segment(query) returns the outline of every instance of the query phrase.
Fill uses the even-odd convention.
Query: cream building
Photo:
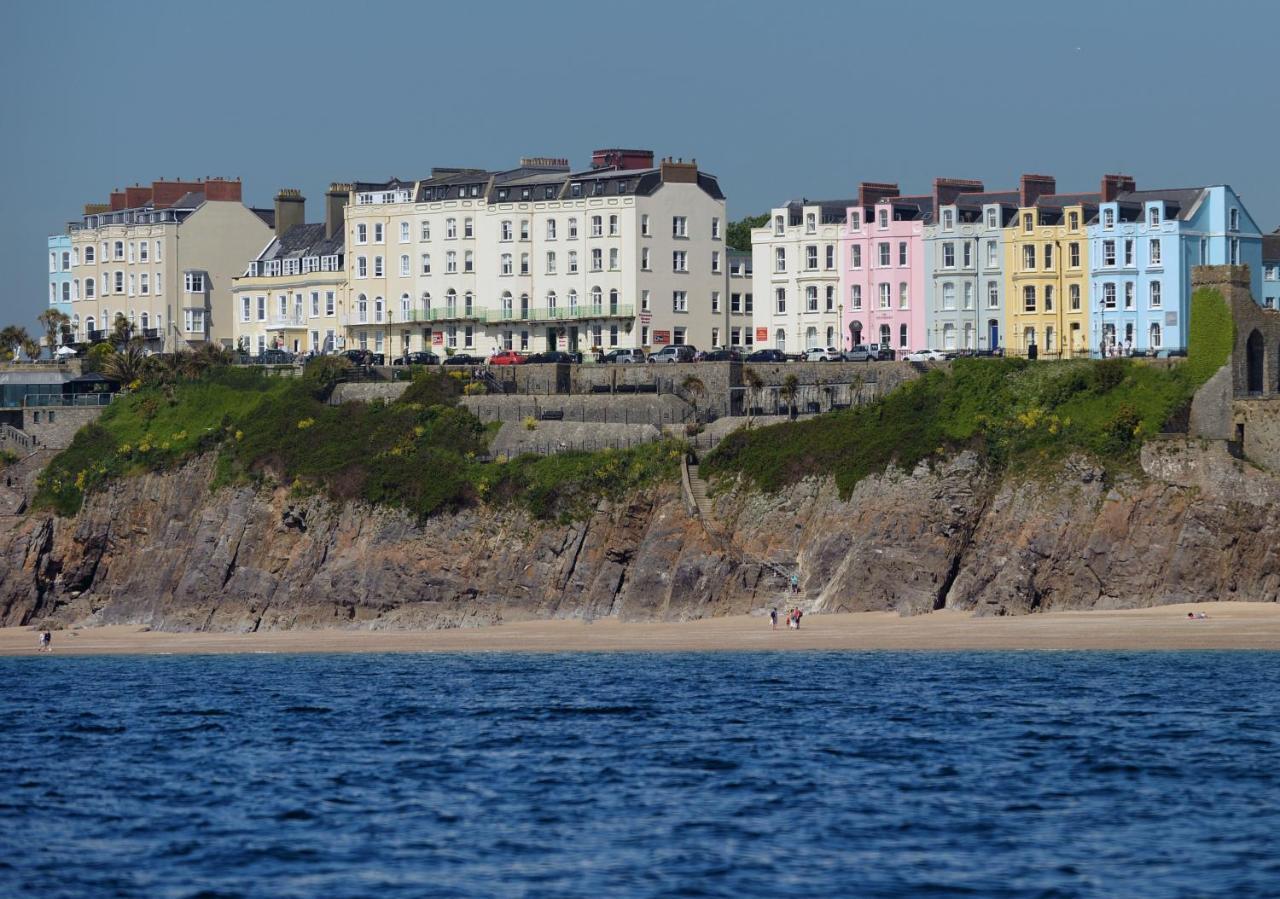
[[[800,352],[812,346],[844,345],[838,259],[841,227],[848,207],[858,205],[858,200],[818,200],[792,201],[771,211],[770,222],[764,227],[752,230],[755,348],[775,348],[790,353]]]
[[[693,344],[704,348],[727,340],[729,329],[725,202],[714,177],[698,171],[696,163],[665,160],[655,167],[649,151],[603,150],[594,153],[591,170],[572,173],[566,159],[525,158],[516,169],[501,172],[462,168],[434,169],[429,177],[413,184],[398,180],[354,185],[346,223],[347,261],[351,307],[343,321],[350,344],[397,355],[412,348],[487,354],[502,347],[533,351]]]
[[[281,348],[293,353],[332,352],[342,348],[343,338],[342,318],[348,307],[348,289],[344,258],[344,210],[352,185],[333,184],[326,195],[326,221],[321,224],[305,224],[305,200],[297,190],[282,190],[275,199],[275,235],[233,284],[235,347],[254,356],[269,348]]]
[[[72,328],[75,341],[91,342],[109,337],[117,314],[126,317],[132,334],[143,337],[149,350],[170,352],[210,342],[230,347],[234,338],[232,281],[272,236],[273,212],[244,206],[240,180],[208,179],[200,182],[156,181],[149,187],[136,186],[112,193],[108,204],[87,204],[81,221],[70,226],[72,253]]]

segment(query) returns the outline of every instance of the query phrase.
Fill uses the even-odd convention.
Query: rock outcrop
[[[983,614],[1017,614],[1052,609],[1112,608],[1219,599],[1275,601],[1280,597],[1280,477],[1229,456],[1222,442],[1154,441],[1143,450],[1142,471],[1113,479],[1093,465],[1075,459],[1047,473],[994,476],[973,455],[866,479],[843,501],[829,480],[811,479],[778,496],[732,488],[711,500],[715,520],[710,531],[688,511],[678,485],[665,485],[623,502],[602,504],[585,521],[541,523],[509,508],[479,507],[419,524],[401,513],[242,487],[208,491],[212,460],[196,461],[177,471],[122,480],[92,496],[74,520],[38,515],[9,519],[0,532],[0,622],[129,623],[170,630],[249,630],[316,627],[445,628],[535,617],[691,619],[799,601],[814,611],[891,610],[912,614],[950,606]],[[801,597],[785,594],[792,571],[800,576]]]

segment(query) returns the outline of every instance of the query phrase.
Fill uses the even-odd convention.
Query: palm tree
[[[794,373],[790,373],[785,377],[782,389],[782,394],[787,400],[791,420],[795,420],[797,416],[796,404],[796,398],[798,391],[798,378]]]
[[[39,314],[38,320],[44,329],[46,342],[51,354],[60,343],[59,339],[69,326],[70,318],[66,314],[55,308],[50,308]]]
[[[9,352],[11,361],[16,358],[19,349],[25,341],[29,340],[29,336],[26,330],[20,326],[10,325],[0,330],[0,346]]]
[[[695,374],[689,374],[683,380],[681,384],[682,391],[692,397],[690,401],[693,407],[696,419],[697,415],[697,398],[701,396],[705,395],[706,390],[704,382]]]
[[[147,358],[142,347],[135,343],[130,342],[109,357],[104,364],[104,373],[110,377],[119,381],[122,385],[127,386],[140,379],[147,368]]]
[[[754,416],[753,411],[764,387],[764,382],[761,376],[753,369],[748,367],[743,369],[742,376],[748,391],[748,428],[752,424]]]
[[[109,339],[113,346],[121,347],[129,341],[131,332],[131,325],[122,312],[117,312],[114,318],[112,326],[112,332]]]
[[[23,353],[27,356],[30,361],[37,361],[39,357],[41,349],[40,344],[37,340],[28,335],[22,340],[20,345]]]

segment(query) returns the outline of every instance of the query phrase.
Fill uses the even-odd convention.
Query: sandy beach
[[[767,617],[750,615],[681,622],[624,623],[613,620],[562,620],[512,622],[496,626],[433,631],[312,630],[245,634],[155,632],[131,625],[54,631],[53,654],[97,655],[101,654],[371,652],[605,652],[835,650],[1091,650],[1280,649],[1280,606],[1275,604],[1217,603],[1119,611],[1061,612],[1002,618],[975,618],[963,613],[946,611],[906,618],[888,612],[805,616],[800,631],[771,630]],[[0,656],[36,655],[36,632],[30,627],[0,628]],[[1206,620],[1188,620],[1188,612],[1205,612]]]

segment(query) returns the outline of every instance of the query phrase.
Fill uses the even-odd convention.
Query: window
[[[1234,231],[1239,230],[1239,210],[1233,207],[1229,212],[1229,230]]]
[[[730,306],[730,312],[736,314],[741,312],[741,293],[731,293]]]
[[[972,244],[966,240],[962,245],[963,257],[963,266],[966,270],[972,268],[973,263],[972,256]],[[905,258],[905,253],[906,243],[900,245],[903,251],[903,258],[900,262],[901,265],[906,265]]]
[[[999,226],[998,210],[994,207],[990,207],[985,210],[985,224],[988,229],[993,229]]]
[[[879,308],[883,310],[891,309],[891,285],[888,283],[882,283],[878,286],[879,300]]]
[[[1069,230],[1073,232],[1079,230],[1079,213],[1074,211],[1069,213],[1068,218],[1068,224]]]
[[[646,289],[641,291],[641,311],[650,311],[651,307],[650,298],[650,290]]]
[[[335,291],[326,291],[325,298],[325,316],[333,316],[335,312]],[[429,294],[424,294],[425,297],[429,297]]]
[[[1037,307],[1036,300],[1036,290],[1034,285],[1028,285],[1023,287],[1024,312],[1035,312]]]
[[[775,290],[776,312],[781,314],[786,312],[786,292],[785,288],[780,287]]]
[[[1054,311],[1054,289],[1052,285],[1046,285],[1044,288],[1044,312],[1050,312]]]
[[[410,226],[409,222],[405,221],[400,223],[399,232],[400,236],[399,239],[401,243],[408,243],[410,240]]]
[[[806,245],[806,270],[812,271],[818,269],[818,249],[816,245]]]
[[[1153,206],[1148,208],[1148,225],[1153,228],[1161,226],[1161,211],[1159,206]]]
[[[380,254],[373,258],[373,275],[376,279],[384,276],[384,269],[383,258]]]
[[[1149,285],[1149,304],[1150,308],[1161,308],[1162,304],[1162,284],[1158,281],[1152,281]]]
[[[744,313],[749,314],[753,312],[753,293],[747,293],[744,297]]]
[[[472,217],[466,217],[464,220],[464,238],[472,238],[474,235],[474,223]],[[526,225],[528,223],[521,223]],[[525,237],[527,240],[527,233]]]
[[[421,223],[421,230],[420,239],[423,241],[430,241],[430,222],[424,219]]]
[[[718,240],[721,236],[721,225],[719,217],[713,217],[711,221],[711,236],[713,240]]]
[[[205,310],[201,309],[186,309],[184,312],[184,331],[191,333],[199,333],[201,334],[205,332]]]
[[[640,228],[641,236],[649,237],[651,233],[650,226],[650,218],[648,214],[642,214],[641,217]]]
[[[1229,250],[1229,265],[1240,265],[1240,243],[1239,238],[1229,238],[1228,246]]]
[[[1081,310],[1081,287],[1077,284],[1073,284],[1069,286],[1069,303],[1071,311],[1076,312]]]
[[[114,246],[114,259],[120,261],[124,260],[124,241],[115,241]]]
[[[835,310],[835,294],[836,288],[832,285],[828,285],[825,290],[825,308],[827,312],[831,312]]]
[[[1023,233],[1032,233],[1034,229],[1034,215],[1031,213],[1023,213]]]
[[[1034,270],[1036,258],[1035,246],[1032,244],[1023,244],[1023,270]]]
[[[775,248],[775,272],[785,272],[786,268],[785,252],[785,248],[781,247]]]
[[[827,244],[825,250],[825,267],[827,270],[831,270],[835,268],[835,246],[832,244]]]
[[[1162,250],[1160,238],[1155,238],[1150,241],[1149,252],[1149,263],[1151,267],[1162,266]]]
[[[139,275],[139,293],[142,295],[149,295],[149,273],[144,272]],[[66,285],[64,283],[64,294]]]
[[[411,274],[410,265],[410,257],[406,254],[402,254],[400,257],[400,275],[406,277]]]
[[[384,224],[379,222],[374,224],[373,237],[373,243],[382,243],[384,239]]]
[[[972,282],[966,281],[963,285],[963,310],[974,310],[974,286]],[[907,286],[904,283],[903,287]]]
[[[775,216],[774,221],[774,232],[775,236],[783,236],[785,232],[785,224],[783,216]]]
[[[942,229],[946,231],[950,231],[954,229],[955,217],[954,209],[947,208],[942,211]]]
[[[942,246],[943,260],[943,268],[950,269],[955,268],[956,260],[954,243],[950,242],[944,242]]]
[[[464,272],[470,273],[474,271],[474,253],[471,249],[464,252]]]
[[[568,239],[572,240],[578,238],[578,226],[576,217],[572,217],[568,219]]]
[[[556,274],[556,255],[554,251],[550,251],[546,253],[546,274],[551,275]]]
[[[431,268],[430,253],[423,253],[421,256],[421,274],[428,275],[431,273]]]
[[[505,276],[513,274],[513,257],[509,252],[500,256],[500,274]]]
[[[204,273],[192,272],[188,272],[185,276],[185,290],[189,293],[203,293],[205,290]]]
[[[985,245],[986,247],[986,268],[994,268],[998,267],[998,246],[996,240],[988,240]]]
[[[609,230],[608,232],[610,236],[619,236],[619,217],[615,214],[611,214],[609,217]]]
[[[814,285],[808,285],[805,290],[806,308],[806,312],[818,312],[818,300],[817,287]]]
[[[256,299],[256,305],[257,321],[265,321],[266,317],[266,296],[258,296]]]
[[[446,251],[446,273],[457,273],[457,255],[456,251]]]
[[[891,247],[889,242],[880,242],[878,245],[878,254],[879,266],[884,267],[888,267],[891,263]]]
[[[591,271],[598,272],[603,270],[603,250],[598,248],[591,250]]]
[[[511,241],[513,238],[513,233],[512,222],[509,220],[502,220],[500,223],[500,241]]]
[[[555,219],[548,219],[546,223],[546,240],[555,240],[556,238],[557,227]],[[509,221],[508,223],[507,222],[509,228]]]
[[[1135,253],[1134,248],[1134,241],[1131,237],[1124,240],[1124,266],[1133,266]]]
[[[909,288],[907,282],[899,282],[899,310],[907,310],[909,307]]]
[[[1114,228],[1115,220],[1115,209],[1110,207],[1103,210],[1103,227],[1108,230]]]
[[[599,215],[591,216],[591,237],[599,237],[603,236],[603,218]]]
[[[367,237],[367,224],[363,223],[356,224],[356,244],[365,244],[368,242]]]
[[[1124,308],[1131,311],[1134,307],[1135,293],[1135,284],[1131,281],[1124,283]]]
[[[951,282],[944,282],[942,295],[943,297],[943,311],[952,311],[956,309],[956,299],[955,284]]]
[[[889,218],[889,214],[887,209],[882,208],[877,211],[877,225],[879,229],[883,230],[888,228]]]
[[[999,306],[999,286],[997,281],[989,281],[987,284],[987,309],[997,309]]]
[[[1069,263],[1070,267],[1078,269],[1081,265],[1080,246],[1079,242],[1071,242],[1069,245]]]
[[[1162,348],[1162,332],[1160,323],[1152,322],[1149,329],[1149,348],[1154,349]]]
[[[530,272],[530,258],[527,252],[520,255],[520,275],[528,275]]]
[[[712,291],[711,298],[711,307],[712,311],[717,313],[721,311],[721,293],[718,291]],[[613,291],[611,300],[616,306],[616,291]]]
[[[687,237],[687,217],[683,216],[673,216],[672,221],[672,237],[681,238]]]
[[[816,233],[816,213],[810,212],[805,214],[805,225],[806,233]]]
[[[857,231],[861,229],[861,223],[862,219],[860,211],[854,210],[849,213],[849,226],[851,230]]]
[[[1103,265],[1111,267],[1116,265],[1116,242],[1113,240],[1103,240]]]
[[[139,262],[149,262],[149,242],[144,240],[140,242],[138,247],[139,253]],[[65,266],[66,254],[64,254],[64,268]]]
[[[569,251],[568,256],[568,273],[575,274],[579,271],[578,260],[578,255],[577,251]],[[645,247],[644,254],[645,269],[647,268],[648,258],[648,249]]]
[[[1103,305],[1104,309],[1116,309],[1116,285],[1111,282],[1103,284]]]
[[[862,246],[859,244],[853,244],[850,248],[850,269],[862,269]]]
[[[93,299],[95,295],[95,282],[93,278],[86,278],[83,283],[84,285],[84,295],[86,299]]]
[[[673,291],[672,298],[672,306],[673,312],[680,313],[684,313],[688,311],[687,298],[687,292],[682,290]]]
[[[616,247],[611,247],[609,250],[609,268],[612,272],[618,270],[619,266],[619,256],[620,250]]]
[[[445,239],[455,239],[457,236],[456,218],[447,218],[445,222]]]
[[[91,245],[86,245],[84,248],[84,262],[87,264],[91,264],[95,262],[95,248]]]

